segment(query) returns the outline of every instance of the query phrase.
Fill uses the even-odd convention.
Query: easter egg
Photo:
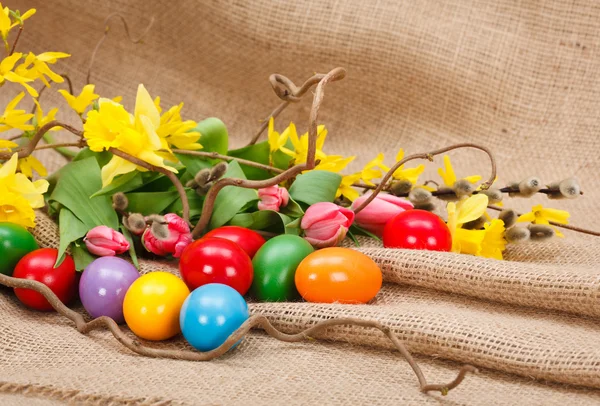
[[[118,323],[124,322],[123,309],[123,302],[127,291],[131,285],[139,276],[137,269],[131,264],[123,259],[116,257],[111,257],[107,256],[96,259],[86,267],[81,276],[79,284],[79,295],[82,303],[87,312],[94,318],[102,316],[107,316],[113,319]]]
[[[383,236],[383,243],[385,248],[400,248],[421,250],[450,251],[452,247],[452,238],[449,229],[443,220],[436,215],[428,211],[427,210],[408,210],[401,213],[389,220],[384,229]]]
[[[179,266],[181,275],[190,290],[211,283],[220,283],[230,286],[243,295],[248,291],[253,279],[253,269],[251,259],[242,248],[235,243],[225,239],[208,237],[196,241],[187,246],[181,256]]]
[[[60,266],[54,267],[58,254],[58,250],[51,248],[43,248],[31,252],[24,256],[17,264],[12,277],[18,278],[34,280],[42,283],[49,287],[52,292],[59,298],[62,303],[67,304],[74,298],[76,292],[77,280],[75,266],[72,256],[66,255]],[[42,294],[30,289],[15,288],[14,291],[18,299],[28,307],[42,311],[53,311],[54,309],[48,301]]]
[[[214,237],[226,239],[236,243],[247,253],[250,258],[253,258],[258,249],[265,243],[265,239],[255,231],[239,226],[223,226],[210,231],[204,235],[204,238],[210,237]]]
[[[250,317],[247,304],[243,297],[234,289],[226,285],[220,284],[208,284],[195,289],[184,302],[180,314],[180,326],[184,337],[192,346],[200,351],[209,351],[218,347],[226,341],[228,337],[242,325]]]
[[[180,332],[179,315],[183,303],[190,292],[185,283],[176,276],[167,272],[155,271],[141,276],[131,284],[125,296],[123,304],[123,312],[125,321],[134,334],[144,339],[157,341],[169,339]]]
[[[382,273],[377,264],[365,254],[347,248],[335,247],[320,249],[307,256],[299,265],[295,275],[296,286],[301,296],[309,302],[330,303],[336,302],[350,304],[366,303],[375,297],[382,285]]]
[[[35,240],[32,234],[28,232],[26,228],[13,223],[4,222],[0,224],[0,273],[11,276],[16,265],[23,256],[32,251],[38,249],[38,245]]]
[[[254,273],[254,279],[250,291],[250,295],[258,300],[271,302],[295,300],[299,298],[294,279],[297,267],[306,256],[314,252],[314,248],[305,239],[295,235],[280,235],[269,240],[260,248],[253,259]]]

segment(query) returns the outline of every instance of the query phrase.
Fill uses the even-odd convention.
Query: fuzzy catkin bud
[[[560,182],[559,186],[559,190],[562,195],[566,198],[571,199],[577,198],[581,193],[581,189],[577,179],[573,178],[569,178]]]
[[[530,197],[537,193],[542,187],[542,181],[537,177],[530,177],[521,181],[518,185],[519,192],[517,196],[524,197]]]
[[[196,173],[194,180],[197,186],[204,186],[208,181],[211,176],[211,172],[209,168],[205,168]]]
[[[475,230],[477,230],[482,229],[487,219],[483,216],[479,217],[479,218],[469,222],[465,223],[463,226],[464,229]]]
[[[141,234],[145,230],[146,226],[146,222],[144,216],[139,213],[132,213],[127,217],[123,217],[123,223],[126,228],[130,231],[135,234]]]
[[[413,186],[413,185],[410,181],[406,180],[398,180],[400,181],[396,181],[391,184],[390,189],[391,194],[396,195],[394,196],[404,195],[410,192]]]
[[[164,216],[156,214],[152,214],[148,216],[147,217],[147,222],[152,223],[167,224],[167,222]]]
[[[499,213],[498,218],[499,219],[503,221],[504,223],[505,228],[509,228],[513,226],[515,224],[518,217],[516,212],[512,209],[504,209]]]
[[[195,180],[196,179],[192,179],[187,182],[186,182],[185,186],[190,188],[194,189],[198,187],[198,185]]]
[[[530,236],[531,240],[540,241],[545,240],[551,238],[556,234],[553,228],[547,225],[539,224],[528,224],[528,228],[530,232]]]
[[[204,185],[200,186],[196,189],[196,194],[201,197],[206,195],[210,189],[213,185],[213,182],[209,182]]]
[[[523,227],[513,227],[505,231],[504,236],[506,240],[510,243],[517,243],[525,241],[530,238],[530,229]]]
[[[220,162],[214,166],[211,170],[210,173],[210,178],[208,178],[212,181],[219,179],[224,175],[227,170],[228,166],[226,162]]]
[[[169,238],[170,234],[169,230],[167,225],[159,222],[154,221],[151,226],[151,230],[154,236],[159,240],[165,240]]]
[[[432,198],[432,193],[429,191],[420,187],[418,187],[411,190],[408,195],[408,200],[415,204],[415,205],[428,203]]]
[[[455,182],[452,188],[458,197],[469,196],[476,190],[475,185],[474,185],[467,180],[465,179],[460,179]]]
[[[438,189],[438,194],[436,194],[436,197],[441,200],[448,201],[455,201],[459,200],[458,196],[456,194],[452,189],[446,187],[442,187]]]
[[[503,194],[500,190],[495,188],[490,189],[477,191],[480,193],[484,194],[489,197],[488,198],[489,204],[496,204],[502,201],[503,199]]]
[[[418,204],[414,204],[414,208],[416,209],[430,211],[430,212],[435,210],[436,206],[433,202],[429,201],[429,202]]]
[[[129,203],[128,199],[124,193],[120,192],[116,193],[112,196],[112,206],[117,210],[123,211],[127,208]]]

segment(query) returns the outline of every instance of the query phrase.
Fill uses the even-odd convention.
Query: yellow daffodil
[[[50,83],[46,78],[46,76],[55,83],[60,83],[64,82],[64,78],[54,72],[49,68],[48,64],[54,64],[59,59],[70,57],[70,55],[62,52],[47,52],[36,55],[30,52],[25,59],[25,61],[16,68],[15,71],[20,76],[35,80],[39,79],[48,87],[50,87]]]
[[[12,55],[5,58],[0,62],[0,86],[4,84],[5,81],[21,84],[26,89],[31,96],[36,97],[38,96],[38,92],[34,88],[30,86],[27,82],[32,82],[34,79],[22,76],[13,71],[16,63],[22,57],[22,53],[13,53]]]
[[[452,252],[464,252],[471,253],[480,251],[484,234],[474,232],[484,230],[466,230],[462,229],[462,225],[468,222],[476,220],[484,214],[486,210],[488,202],[488,197],[483,194],[477,194],[463,199],[457,203],[449,202],[447,206],[448,218],[447,224],[452,236]]]
[[[180,103],[179,105],[171,107],[168,111],[161,115],[160,120],[160,124],[156,131],[159,137],[163,138],[167,141],[168,145],[179,149],[194,150],[202,149],[202,145],[198,141],[201,136],[199,132],[194,130],[197,125],[196,121],[190,120],[182,121],[180,113],[184,103]],[[160,105],[156,105],[156,98],[154,104],[161,113]]]
[[[297,139],[296,127],[295,127],[294,123],[290,123],[290,125],[280,134],[274,130],[274,119],[272,116],[269,120],[268,129],[268,141],[270,148],[270,155],[284,147],[291,133],[294,133],[293,138]]]
[[[361,176],[360,178],[366,185],[374,186],[373,179],[379,178],[383,175],[381,170],[374,168],[380,168],[385,165],[383,165],[384,153],[379,153],[375,159],[366,164],[362,171],[360,172]]]
[[[503,252],[505,249],[507,242],[504,237],[505,228],[503,220],[498,219],[492,219],[491,222],[485,224],[484,227],[485,234],[482,243],[482,248],[479,256],[501,260],[503,259]]]
[[[88,113],[86,122],[84,126],[84,136],[92,152],[111,148],[115,148],[152,165],[164,168],[177,173],[176,169],[165,164],[165,156],[170,156],[170,151],[167,141],[156,134],[161,122],[159,111],[144,86],[139,84],[136,100],[134,115],[132,116],[119,104],[107,99],[100,99],[98,111],[93,110]],[[143,171],[147,170],[127,160],[114,155],[110,162],[102,168],[102,176],[103,186],[109,185],[116,176],[136,170]]]
[[[47,191],[49,183],[45,180],[39,180],[32,183],[24,174],[16,172],[18,163],[18,155],[15,153],[0,169],[0,221],[8,221],[28,227],[33,227],[35,216],[33,209],[43,207],[44,203],[43,193]]]
[[[36,106],[36,111],[35,115],[36,121],[36,128],[39,128],[54,120],[56,115],[58,111],[58,108],[54,108],[49,111],[47,115],[44,116],[44,113],[37,99],[33,98],[34,102]],[[60,130],[60,127],[53,127],[47,131],[55,131]]]
[[[94,93],[95,85],[89,84],[84,86],[81,92],[78,96],[74,96],[67,91],[62,89],[58,91],[65,99],[71,108],[76,111],[81,116],[87,108],[91,105],[94,100],[98,99],[99,95]]]
[[[405,165],[401,165],[392,175],[394,179],[399,180],[406,180],[415,185],[418,181],[419,176],[422,174],[425,169],[425,165],[418,165],[417,167],[404,169]],[[404,157],[404,150],[400,149],[396,157],[396,162],[401,161]],[[386,166],[382,164],[379,168],[387,172],[392,168]]]
[[[22,92],[13,99],[7,105],[2,116],[0,116],[0,132],[10,129],[19,129],[25,131],[33,130],[34,126],[28,123],[34,115],[27,113],[23,110],[17,110],[16,108],[18,104],[24,96],[24,92]]]
[[[568,219],[570,215],[567,211],[549,208],[544,208],[541,204],[533,207],[531,211],[520,216],[517,220],[517,222],[529,222],[536,224],[550,225],[550,221],[560,224],[568,224]],[[565,237],[557,228],[553,227],[558,237]]]
[[[41,176],[43,177],[47,176],[47,170],[41,162],[36,158],[32,155],[18,160],[18,167],[21,173],[22,173],[29,178],[33,178],[33,171],[37,172]]]
[[[456,175],[448,155],[444,155],[443,159],[444,163],[444,168],[438,168],[438,172],[442,179],[445,185],[449,187],[453,187],[457,179]],[[473,175],[463,178],[471,183],[475,183],[482,179],[481,175]]]
[[[361,179],[361,173],[355,173],[357,174],[347,175],[342,177],[341,183],[336,193],[336,198],[338,198],[342,195],[351,201],[356,200],[361,194],[351,186],[357,182]]]

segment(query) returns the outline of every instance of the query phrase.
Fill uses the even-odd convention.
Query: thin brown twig
[[[279,74],[273,74],[269,77],[269,81],[274,91],[279,98],[283,100],[263,122],[248,144],[248,146],[256,143],[268,125],[270,119],[275,118],[293,102],[299,102],[301,99],[312,86],[320,82],[324,76],[323,74],[316,74],[306,80],[299,88],[288,78]]]
[[[148,170],[162,173],[169,178],[176,188],[179,194],[182,204],[183,218],[189,225],[190,211],[189,203],[184,186],[179,179],[174,173],[167,169],[150,164],[131,155],[114,148],[110,148],[109,150],[112,154],[120,157]]]
[[[61,127],[78,136],[83,138],[83,132],[67,124],[59,122],[60,121],[53,120],[40,127],[33,137],[32,137],[27,145],[17,150],[18,154],[18,158],[24,158],[29,156],[35,150],[37,145],[42,138],[45,133],[54,127]],[[7,152],[2,152],[0,155],[0,160],[5,160],[10,159],[13,153]]]
[[[75,147],[82,148],[86,145],[85,141],[81,140],[77,142],[63,143],[47,144],[38,146],[34,149],[35,151],[39,150],[50,149],[54,149],[66,147]]]
[[[486,147],[477,144],[469,143],[461,143],[438,149],[427,153],[419,153],[408,156],[394,164],[389,171],[385,174],[380,183],[375,189],[361,205],[354,209],[355,215],[361,211],[386,187],[387,183],[391,178],[395,171],[403,165],[412,160],[419,159],[425,159],[432,161],[434,156],[457,149],[464,148],[473,148],[478,149],[486,153],[490,159],[491,167],[491,173],[489,179],[485,182],[481,184],[481,190],[487,190],[492,185],[496,177],[496,163],[492,152]]]
[[[92,53],[86,77],[86,84],[91,84],[91,74],[95,59],[96,55],[98,52],[101,46],[107,37],[110,29],[109,22],[112,18],[117,17],[122,21],[125,31],[130,42],[134,44],[140,43],[150,30],[155,20],[154,16],[151,17],[150,21],[145,29],[140,36],[136,39],[132,38],[127,22],[124,16],[117,12],[109,14],[104,21],[105,29],[103,35],[97,43]]]
[[[424,393],[436,391],[444,395],[460,384],[468,372],[476,373],[477,369],[470,365],[463,365],[455,379],[448,384],[429,384],[420,367],[401,340],[392,332],[390,328],[375,321],[365,320],[354,318],[344,318],[323,320],[304,330],[294,334],[285,333],[275,328],[264,315],[252,315],[216,349],[206,352],[154,348],[146,346],[136,339],[130,338],[111,317],[103,316],[86,322],[82,315],[66,306],[45,284],[34,280],[15,278],[0,273],[0,284],[11,288],[30,289],[42,294],[56,311],[75,323],[75,327],[80,333],[84,334],[97,329],[108,328],[117,341],[130,350],[138,354],[151,357],[193,361],[209,361],[217,358],[225,354],[247,335],[252,328],[261,328],[272,337],[283,342],[301,342],[309,340],[320,332],[336,326],[349,325],[376,329],[382,332],[392,343],[412,368],[418,380],[420,389]]]
[[[178,149],[173,149],[172,152],[184,155],[198,156],[216,159],[220,159],[229,161],[234,160],[241,164],[254,167],[256,168],[275,173],[281,173],[285,171],[278,168],[252,161],[244,159],[231,156],[223,155],[216,152],[195,151]]]
[[[10,52],[8,56],[14,55],[13,54],[16,48],[16,46],[19,40],[24,27],[25,26],[21,25],[18,32],[12,47]]]
[[[69,92],[71,94],[73,94],[73,86],[72,82],[70,78],[67,74],[60,74],[60,76],[64,78],[68,86]],[[38,92],[38,96],[37,98],[39,104],[41,97],[44,92],[48,87],[47,86],[43,86]],[[34,103],[30,112],[32,114],[34,114],[37,107],[36,103],[35,105]]]
[[[236,186],[246,188],[257,189],[272,186],[293,178],[305,170],[309,170],[315,168],[316,141],[317,135],[317,124],[318,112],[323,99],[325,85],[329,82],[344,79],[346,71],[342,68],[335,68],[321,78],[315,92],[309,119],[308,144],[307,159],[306,163],[296,165],[269,179],[256,181],[234,178],[223,178],[216,182],[210,189],[206,195],[202,210],[201,216],[192,233],[194,238],[199,238],[209,223],[211,218],[215,200],[220,190],[227,186]]]
[[[600,237],[600,232],[579,227],[567,224],[563,224],[554,222],[553,221],[549,221],[550,224],[554,226],[586,234]],[[498,206],[489,205],[488,208],[494,210],[498,211],[502,211],[506,209],[507,208],[496,207]],[[523,214],[517,213],[517,216],[521,216]]]

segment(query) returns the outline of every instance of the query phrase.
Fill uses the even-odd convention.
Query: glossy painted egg
[[[385,248],[399,248],[421,250],[450,251],[452,247],[452,239],[451,234],[447,225],[440,217],[433,213],[423,210],[414,209],[405,211],[400,213],[388,221],[384,229],[383,236],[383,243]]]
[[[320,249],[309,255],[301,262],[296,271],[295,281],[298,291],[303,298],[309,302],[359,304],[368,302],[376,296],[382,286],[382,273],[377,264],[365,254],[347,248],[335,247]]]
[[[180,311],[184,301],[190,293],[188,288],[184,282],[176,276],[167,272],[157,271],[142,275],[131,285],[124,298],[123,307],[124,318],[128,326],[137,336],[149,340],[167,340],[180,332],[179,317]]]
[[[39,248],[32,234],[27,231],[27,229],[14,223],[2,222],[0,226],[0,273],[10,276],[13,275],[14,268],[22,257]]]
[[[113,319],[118,323],[124,322],[123,309],[123,303],[125,295],[129,288],[135,280],[139,278],[139,274],[136,268],[131,264],[123,259],[116,257],[102,257],[95,260],[86,267],[81,276],[79,284],[79,294],[83,305],[87,312],[94,318],[102,316],[107,316]]]
[[[238,329],[249,317],[249,313],[247,304],[243,297],[234,289],[229,286],[221,284],[207,284],[198,288],[191,293],[185,301],[180,311],[180,326],[184,337],[192,346],[200,351],[210,351],[222,345],[232,333]]]
[[[250,229],[238,226],[223,226],[207,232],[203,238],[215,237],[229,240],[237,244],[247,253],[250,258],[253,258],[256,253],[265,242],[265,239],[255,231]]]
[[[297,267],[306,256],[314,252],[314,248],[303,238],[293,235],[280,235],[269,240],[260,248],[253,259],[254,279],[250,291],[250,295],[258,300],[271,302],[295,300],[299,298],[294,279]]]

